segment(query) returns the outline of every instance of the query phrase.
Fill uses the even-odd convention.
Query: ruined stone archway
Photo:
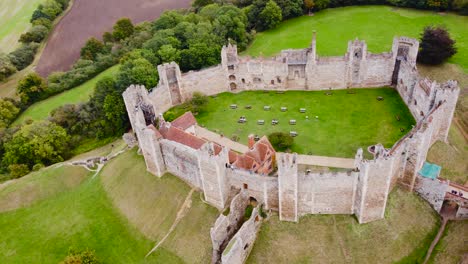
[[[236,81],[236,76],[234,75],[230,75],[229,78],[230,81]]]

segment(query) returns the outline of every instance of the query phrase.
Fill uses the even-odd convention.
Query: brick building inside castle
[[[437,140],[446,141],[458,96],[460,90],[456,81],[437,83],[419,75],[416,66],[416,58],[419,45],[416,40],[404,37],[394,39],[391,51],[379,54],[369,53],[365,41],[349,41],[347,53],[343,56],[331,57],[319,57],[316,53],[315,32],[311,46],[300,50],[284,50],[278,57],[257,59],[238,57],[236,46],[230,45],[223,48],[221,55],[222,63],[214,67],[182,74],[176,62],[158,66],[160,81],[158,86],[149,91],[143,86],[131,86],[123,94],[130,120],[149,171],[158,177],[169,171],[202,191],[207,202],[220,209],[227,207],[232,198],[242,189],[268,209],[277,210],[281,220],[297,221],[302,214],[355,214],[360,224],[383,218],[389,192],[397,184],[409,190],[418,189],[421,181],[417,173],[424,163],[429,147]],[[363,149],[357,150],[353,165],[335,172],[320,172],[305,168],[313,164],[306,155],[276,153],[265,137],[241,151],[230,149],[223,141],[213,142],[203,136],[204,128],[198,126],[192,114],[188,112],[170,124],[161,119],[157,130],[155,119],[173,106],[188,100],[196,90],[209,95],[255,89],[270,90],[310,90],[376,87],[392,85],[396,88],[417,121],[416,126],[389,150],[378,144],[372,147],[374,160],[363,160]],[[467,206],[461,206],[460,214]]]

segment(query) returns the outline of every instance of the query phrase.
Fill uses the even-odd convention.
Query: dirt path
[[[341,236],[337,227],[336,222],[335,216],[333,216],[334,233],[337,238],[340,245],[340,249],[345,259],[345,263],[351,263],[352,261],[352,259],[348,252],[346,248],[343,240]]]
[[[454,117],[453,120],[453,122],[457,128],[463,136],[466,142],[467,141],[468,143],[468,132],[464,130],[463,126],[460,122],[460,120],[456,117]]]
[[[438,232],[426,254],[426,256],[425,260],[423,264],[426,264],[429,260],[432,254],[432,252],[435,247],[439,241],[442,236],[446,226],[448,219],[449,218],[443,217],[443,221],[441,226],[440,227]]]
[[[182,218],[186,215],[187,211],[191,208],[192,200],[191,198],[193,193],[196,189],[192,188],[181,207],[177,213],[176,219],[174,221],[171,227],[167,233],[157,244],[154,248],[149,251],[145,257],[146,258],[158,249],[160,245],[164,243],[164,242],[174,230]]]

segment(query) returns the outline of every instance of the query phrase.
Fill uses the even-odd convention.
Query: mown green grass
[[[73,174],[88,176],[92,174],[80,167],[58,166],[45,169],[0,188],[0,206],[22,200],[37,192],[45,194],[36,198],[35,203],[22,204],[24,207],[11,211],[0,213],[0,263],[57,263],[64,259],[70,248],[78,250],[92,249],[103,263],[208,263],[211,258],[211,244],[209,230],[218,215],[218,210],[202,202],[199,191],[191,195],[192,203],[186,214],[162,246],[146,259],[145,256],[168,231],[174,220],[181,205],[190,191],[190,187],[174,176],[167,174],[160,179],[146,172],[144,160],[134,149],[126,152],[109,162],[99,175],[74,182],[73,187],[64,180],[70,177],[84,179]],[[106,153],[109,148],[102,148]]]
[[[331,96],[327,95],[322,91],[288,91],[283,94],[279,94],[275,92],[251,91],[243,92],[238,94],[224,93],[209,99],[206,110],[195,117],[200,125],[230,138],[234,135],[239,136],[242,143],[246,143],[248,134],[267,135],[273,132],[283,132],[298,131],[298,136],[294,138],[294,143],[291,150],[299,153],[343,157],[353,157],[359,147],[365,148],[376,143],[382,143],[386,147],[390,147],[411,129],[414,120],[396,90],[389,88],[380,88],[376,89],[354,89],[355,94],[350,94],[345,90],[335,90]],[[237,122],[240,116],[245,116],[248,121],[244,125]],[[279,125],[271,125],[271,119],[279,119]],[[296,119],[297,125],[289,125],[289,119]],[[238,104],[238,109],[230,109],[230,104]],[[270,111],[262,110],[265,105],[272,106]],[[289,107],[287,112],[279,111],[282,106]],[[307,112],[303,114],[299,113],[299,108],[306,108]],[[259,119],[265,120],[265,125],[257,125]],[[245,109],[245,105],[252,105],[252,110]],[[379,95],[385,99],[381,101],[376,100]],[[400,115],[400,122],[395,118]],[[400,128],[404,128],[404,132],[400,132]]]
[[[438,217],[429,205],[415,194],[397,189],[390,194],[384,219],[366,224],[359,224],[353,216],[337,215],[309,215],[300,218],[299,223],[281,222],[276,215],[262,225],[259,235],[247,263],[383,263],[395,263],[407,256],[411,256],[410,263],[416,263],[424,257],[425,251],[429,246],[438,229],[439,221]]]
[[[44,0],[0,0],[0,19],[1,23],[0,30],[0,52],[7,53],[15,49],[19,45],[18,41],[21,34],[27,31],[30,27],[30,19],[34,11],[41,2],[44,2]]]
[[[158,242],[165,236],[176,218],[177,213],[190,191],[190,187],[177,177],[167,174],[160,178],[146,172],[146,166],[143,157],[138,155],[135,149],[123,154],[110,162],[103,170],[102,175],[104,187],[113,203],[132,225],[148,238]],[[168,238],[155,253],[159,253],[159,250],[168,251],[178,256],[187,263],[210,263],[212,251],[209,232],[210,228],[214,223],[219,213],[216,209],[202,202],[200,192],[194,192],[191,198],[192,202],[189,210]]]
[[[182,263],[181,259],[173,254],[162,249],[153,256],[145,259],[145,255],[153,246],[153,241],[146,239],[137,229],[132,227],[125,218],[123,218],[113,206],[102,186],[99,176],[88,180],[75,189],[39,203],[34,206],[0,214],[0,263],[59,263],[67,254],[70,247],[79,250],[94,249],[98,258],[105,263]]]
[[[98,75],[92,79],[70,90],[66,91],[42,101],[32,105],[24,112],[18,118],[13,124],[14,125],[20,124],[28,119],[37,120],[42,120],[48,117],[51,111],[63,105],[68,104],[75,104],[84,102],[88,101],[94,90],[95,86],[97,82],[105,77],[114,76],[117,72],[120,66],[113,66]]]
[[[0,212],[12,210],[30,205],[39,201],[51,198],[61,193],[72,189],[81,184],[86,178],[88,174],[88,171],[82,167],[71,166],[60,164],[48,167],[36,172],[31,173],[26,176],[19,179],[12,183],[7,183],[5,187],[0,187]]]
[[[435,12],[396,8],[388,6],[356,6],[349,7],[327,9],[314,14],[314,16],[304,16],[286,21],[273,30],[258,33],[252,44],[243,54],[255,56],[271,56],[278,53],[283,49],[304,48],[310,45],[313,30],[317,31],[317,53],[322,56],[329,56],[344,55],[347,49],[347,42],[356,38],[366,40],[370,52],[377,53],[391,50],[392,41],[394,36],[405,36],[418,38],[426,25],[441,24],[447,27],[451,35],[457,42],[458,53],[448,61],[459,65],[468,73],[468,17],[451,14],[439,14]]]

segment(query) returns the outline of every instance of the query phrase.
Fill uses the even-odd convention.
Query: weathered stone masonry
[[[383,218],[388,194],[397,183],[411,191],[415,186],[417,172],[425,161],[428,149],[437,140],[446,140],[459,92],[457,82],[451,81],[441,84],[420,77],[416,68],[416,58],[419,44],[416,40],[403,37],[395,38],[390,52],[375,54],[369,53],[365,41],[349,41],[347,53],[343,56],[333,57],[320,57],[316,54],[315,33],[311,46],[305,49],[283,51],[278,57],[253,59],[237,56],[237,47],[230,45],[223,47],[221,55],[222,63],[214,67],[182,74],[176,62],[158,66],[160,82],[150,93],[142,86],[130,86],[123,94],[130,120],[146,162],[147,170],[160,177],[166,172],[172,173],[203,192],[207,202],[220,209],[227,207],[229,202],[239,189],[244,189],[250,197],[265,205],[265,209],[278,210],[281,220],[297,221],[302,214],[355,214],[361,224]],[[278,172],[273,175],[264,175],[232,167],[229,158],[229,149],[201,139],[195,134],[197,129],[178,132],[190,134],[197,145],[167,139],[152,125],[156,116],[189,99],[196,90],[211,96],[223,92],[237,92],[245,90],[308,90],[376,87],[392,85],[396,88],[417,121],[416,126],[390,149],[384,149],[380,144],[370,147],[375,159],[368,160],[362,159],[362,150],[357,151],[354,170],[332,172],[319,172],[305,169],[309,164],[301,164],[296,154],[276,153]]]

